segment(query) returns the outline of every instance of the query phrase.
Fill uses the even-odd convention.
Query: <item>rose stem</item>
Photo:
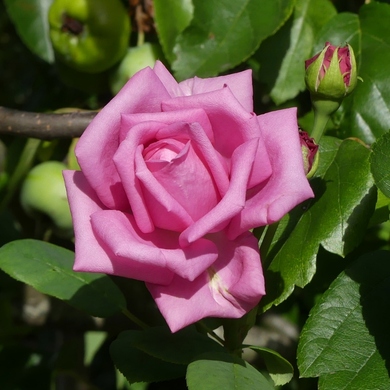
[[[314,121],[313,128],[310,135],[315,141],[318,146],[319,141],[323,134],[326,128],[326,126],[332,114],[337,111],[340,105],[339,101],[324,100],[316,99],[312,98],[312,104],[314,112]]]

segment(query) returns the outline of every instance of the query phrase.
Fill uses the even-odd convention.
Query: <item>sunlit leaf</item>
[[[153,5],[154,5],[155,21],[159,39],[164,51],[165,56],[171,63],[174,59],[173,48],[177,37],[189,24],[193,15],[193,7],[192,0],[154,0]]]
[[[390,132],[388,132],[378,139],[378,140],[373,146],[373,152],[371,158],[371,170],[375,180],[375,182],[379,189],[390,199]]]
[[[390,357],[390,342],[388,336],[388,330],[390,326],[390,309],[388,297],[390,293],[390,252],[382,251],[368,254],[363,256],[336,279],[312,310],[302,332],[298,350],[298,364],[301,376],[305,377],[320,376],[319,389],[324,390],[355,389],[360,390],[374,389],[383,390],[390,388],[390,378],[386,367]]]
[[[270,390],[274,388],[261,373],[254,368],[248,363],[239,358],[228,354],[216,353],[209,353],[199,357],[188,366],[186,378],[189,390],[213,390],[217,389],[232,390],[251,390],[255,389]]]
[[[289,362],[278,353],[270,349],[256,346],[248,346],[250,348],[258,353],[264,361],[267,368],[268,373],[276,386],[282,386],[290,382],[293,377],[294,369],[290,362]]]
[[[285,22],[292,12],[293,0],[221,0],[213,1],[193,0],[194,10],[194,15],[190,25],[178,37],[174,48],[175,60],[172,65],[177,79],[183,79],[195,76],[203,77],[214,76],[239,64],[253,54],[263,40],[277,31]]]
[[[74,272],[72,269],[74,261],[74,253],[61,247],[38,240],[25,239],[11,242],[0,248],[0,268],[15,279],[30,285],[39,291],[65,301],[71,305],[97,317],[105,317],[115,314],[126,307],[126,301],[120,290],[107,275],[92,273]]]

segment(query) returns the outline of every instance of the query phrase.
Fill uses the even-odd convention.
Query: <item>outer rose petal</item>
[[[176,276],[170,284],[166,286],[148,283],[147,286],[172,332],[175,332],[186,326],[206,317],[239,318],[254,307],[265,293],[264,281],[256,238],[248,232],[240,236],[234,241],[228,241],[222,232],[212,236],[219,249],[219,256],[216,263],[192,282]]]
[[[188,95],[200,94],[221,89],[227,85],[233,93],[242,106],[249,112],[253,111],[253,98],[252,75],[252,70],[247,70],[233,74],[210,78],[200,78],[196,77],[183,81],[178,84],[171,74],[160,61],[156,61],[153,70],[162,82],[173,98],[174,97]]]
[[[219,90],[226,86],[233,92],[233,94],[246,111],[253,112],[253,98],[252,77],[252,73],[251,69],[236,73],[212,78],[200,78],[196,77],[180,82],[179,86],[186,96],[198,94]]]
[[[164,85],[165,87],[172,97],[182,96],[186,94],[183,91],[180,86],[171,74],[166,68],[161,61],[156,61],[155,66],[154,64],[153,70],[157,76],[161,81]]]
[[[117,275],[130,278],[141,278],[138,270],[134,270],[126,264],[127,260],[120,256],[115,255],[106,245],[100,241],[93,231],[91,225],[90,216],[95,213],[104,212],[104,205],[101,203],[93,189],[89,185],[82,172],[78,171],[64,171],[64,175],[67,192],[74,223],[75,237],[75,258],[74,271],[97,272]],[[164,267],[147,265],[143,268],[147,278],[150,282],[165,284],[169,283],[173,276],[173,272]],[[108,224],[107,229],[111,228]]]
[[[112,158],[119,146],[119,133],[121,122],[121,114],[127,113],[160,112],[161,102],[172,97],[151,68],[145,68],[133,76],[123,88],[101,111],[91,122],[78,142],[75,152],[79,163],[83,172],[105,206],[109,208],[124,210],[128,209],[129,205]]]
[[[127,273],[133,273],[135,279],[151,282],[151,278],[155,279],[159,273],[171,274],[169,270],[186,279],[193,280],[212,264],[214,263],[218,256],[216,245],[207,239],[200,239],[195,243],[183,249],[179,247],[178,233],[157,229],[151,233],[145,234],[140,231],[132,215],[113,210],[105,210],[92,214],[92,227],[101,244],[109,249],[114,256],[120,258]],[[120,269],[115,269],[117,275],[121,275]]]
[[[229,227],[228,236],[233,239],[248,229],[273,223],[280,219],[293,208],[303,201],[314,196],[313,192],[305,175],[296,116],[296,108],[274,111],[257,117],[262,131],[264,141],[271,161],[273,172],[270,178],[266,184],[255,187],[248,191],[248,197],[245,207],[240,214],[233,218]]]

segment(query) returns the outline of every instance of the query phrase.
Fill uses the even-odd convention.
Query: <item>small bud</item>
[[[318,146],[315,142],[314,139],[309,136],[308,133],[302,130],[299,130],[300,139],[303,159],[304,164],[304,168],[307,178],[311,178],[317,170],[319,159]]]
[[[305,61],[306,75],[305,79],[307,87],[315,100],[332,100],[341,102],[343,98],[352,92],[357,83],[357,69],[356,62],[353,50],[351,46],[347,45],[343,47],[339,46],[335,46],[327,42],[324,49],[319,53],[309,60]]]

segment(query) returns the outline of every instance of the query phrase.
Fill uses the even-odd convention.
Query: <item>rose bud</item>
[[[310,59],[305,61],[306,75],[305,79],[307,87],[312,95],[323,100],[336,100],[341,102],[342,99],[353,91],[357,83],[357,71],[356,62],[353,50],[351,46],[347,45],[343,47],[331,45],[328,41],[323,50]]]
[[[309,136],[307,132],[300,129],[299,131],[300,139],[301,146],[305,172],[307,178],[311,178],[317,170],[319,159],[318,146],[315,142],[314,139]]]
[[[313,129],[310,136],[318,143],[325,129],[327,123],[330,117],[339,107],[344,97],[351,93],[356,86],[357,82],[357,69],[356,62],[352,47],[349,44],[343,47],[331,45],[328,41],[324,49],[312,58],[305,62],[306,73],[305,80],[307,87],[310,92],[315,118]]]

